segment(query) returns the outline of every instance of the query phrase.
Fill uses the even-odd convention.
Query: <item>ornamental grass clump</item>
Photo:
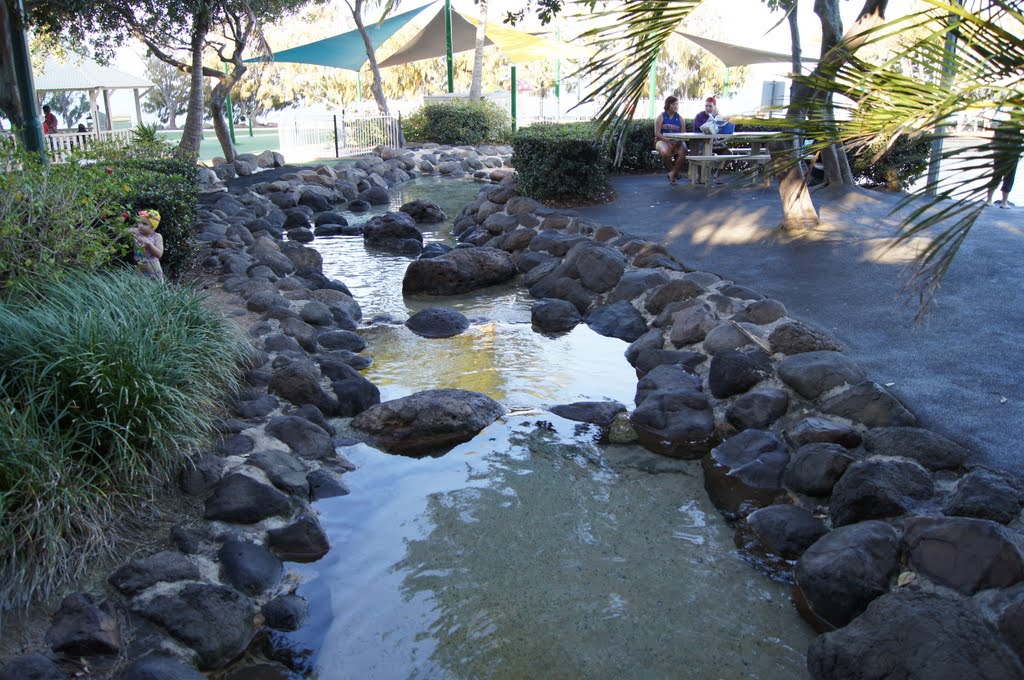
[[[238,388],[242,363],[252,355],[251,345],[237,327],[203,305],[201,293],[186,288],[156,284],[130,274],[120,273],[80,273],[28,287],[15,298],[0,303],[0,532],[0,608],[20,606],[51,593],[57,585],[80,574],[88,561],[108,546],[111,519],[137,505],[168,479],[210,434],[225,394]]]

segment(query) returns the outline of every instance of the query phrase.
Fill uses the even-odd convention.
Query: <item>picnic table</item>
[[[674,140],[700,142],[700,153],[688,154],[689,178],[693,184],[708,184],[714,167],[732,161],[741,161],[763,165],[772,159],[764,147],[767,142],[783,133],[779,131],[751,131],[728,134],[686,133],[663,133],[664,137]],[[714,141],[731,141],[745,142],[748,146],[730,148],[732,155],[713,155]]]

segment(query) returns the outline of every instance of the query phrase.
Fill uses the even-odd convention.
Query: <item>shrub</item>
[[[164,268],[170,278],[175,278],[191,260],[193,254],[190,231],[196,217],[198,189],[195,164],[164,158],[118,157],[112,161],[42,165],[34,155],[19,153],[11,169],[0,173],[0,290],[14,288],[26,282],[62,277],[69,270],[93,271],[119,261],[130,248],[121,213],[155,207],[162,215],[160,229],[165,242]]]
[[[426,105],[402,120],[402,129],[406,140],[416,142],[434,142],[442,144],[463,145],[476,145],[484,143],[507,143],[511,135],[511,120],[506,111],[492,102],[481,100],[479,101],[457,101]]]
[[[904,135],[898,138],[891,147],[875,160],[878,147],[867,146],[846,150],[855,180],[859,183],[885,187],[889,191],[907,190],[927,169],[930,149],[930,143],[926,140],[918,138],[914,139]]]
[[[101,274],[77,272],[60,281],[49,281],[27,287],[17,298],[0,304],[0,358],[5,368],[0,377],[0,541],[0,605],[21,605],[46,594],[64,579],[79,574],[89,559],[105,547],[104,532],[114,514],[146,497],[157,484],[163,483],[210,433],[223,395],[239,385],[239,362],[251,355],[251,346],[235,325],[204,307],[199,293],[179,286],[155,284],[125,272]]]
[[[654,145],[654,119],[649,119],[627,121],[621,143],[615,140],[611,141],[608,151],[614,170],[621,173],[648,173],[662,170],[663,164],[661,157],[653,153]],[[622,148],[622,155],[616,165],[617,149]]]
[[[95,166],[83,167],[73,164],[43,166],[34,154],[17,152],[16,160],[7,172],[0,173],[0,289],[15,286],[24,281],[60,277],[65,270],[78,269],[93,270],[108,264],[124,246],[117,239],[124,233],[121,222],[112,218],[128,207],[123,181]]]
[[[526,195],[540,199],[580,199],[595,200],[610,192],[608,142],[598,136],[596,126],[588,123],[567,124],[536,124],[518,131],[513,142],[513,164],[517,171],[517,190]]]

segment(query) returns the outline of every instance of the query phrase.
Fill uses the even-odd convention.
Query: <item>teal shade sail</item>
[[[273,53],[272,57],[261,56],[244,60],[248,63],[259,62],[278,62],[312,64],[350,70],[358,72],[367,60],[366,48],[358,29],[314,42]],[[374,23],[364,26],[375,50],[393,35],[431,5],[426,5],[389,18],[379,23]]]

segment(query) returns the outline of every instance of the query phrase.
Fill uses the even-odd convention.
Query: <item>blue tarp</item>
[[[315,42],[273,53],[273,58],[259,57],[246,60],[247,63],[272,61],[279,62],[312,64],[358,71],[367,60],[366,47],[358,30],[354,30]],[[411,20],[431,5],[426,5],[399,15],[391,17],[380,23],[374,23],[364,26],[375,50]]]

